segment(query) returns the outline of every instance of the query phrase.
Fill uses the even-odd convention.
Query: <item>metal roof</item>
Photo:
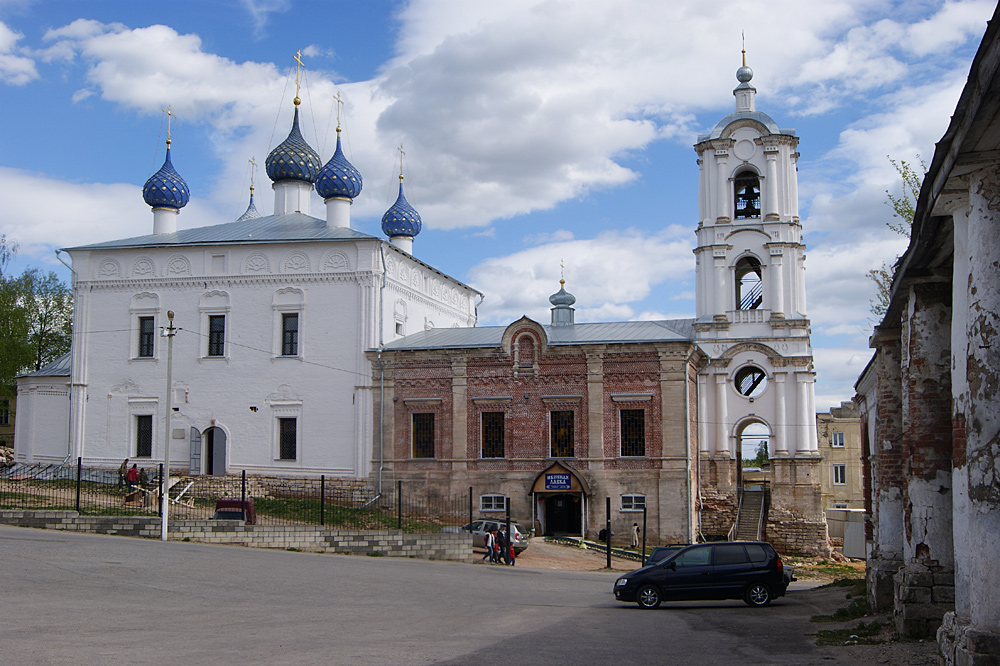
[[[610,344],[689,341],[694,339],[694,319],[643,321],[597,323],[586,323],[555,326],[543,325],[549,345]],[[507,326],[434,329],[415,333],[385,345],[384,349],[388,351],[470,348],[499,348]]]
[[[331,241],[360,240],[382,240],[349,228],[329,228],[325,220],[296,212],[282,215],[273,215],[241,221],[190,229],[183,229],[169,234],[155,234],[68,248],[67,250],[86,250],[216,244],[289,242],[322,240]]]
[[[71,352],[67,352],[41,368],[39,370],[19,375],[21,377],[51,377],[70,376],[71,370],[72,357]]]

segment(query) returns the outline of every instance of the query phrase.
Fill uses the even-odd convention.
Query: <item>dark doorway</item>
[[[580,495],[570,494],[558,494],[545,497],[545,521],[546,535],[581,535],[582,500]]]
[[[204,432],[203,437],[205,444],[204,473],[208,475],[224,475],[226,471],[226,435],[224,431],[217,427],[211,427]]]

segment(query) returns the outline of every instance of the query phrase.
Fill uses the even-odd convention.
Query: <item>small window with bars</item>
[[[154,324],[154,317],[148,316],[138,318],[139,329],[138,346],[138,358],[152,358],[154,355],[155,331]]]
[[[833,432],[831,435],[831,447],[838,448],[845,448],[844,432]]]
[[[298,355],[299,317],[298,313],[282,314],[282,356],[294,356]]]
[[[645,510],[646,506],[646,500],[645,495],[639,494],[627,494],[621,496],[621,511],[626,512],[640,512]]]
[[[434,458],[434,413],[414,413],[412,416],[412,458]]]
[[[632,457],[645,456],[645,442],[644,409],[621,409],[620,414],[620,429],[621,449],[620,456],[625,457]]]
[[[136,457],[142,457],[144,458],[152,456],[153,427],[153,419],[152,415],[136,415]]]
[[[502,458],[505,456],[504,445],[504,424],[505,414],[502,412],[483,412],[481,416],[482,440],[482,458]]]
[[[480,496],[480,512],[490,512],[505,511],[506,507],[506,497],[501,494],[488,494]]]
[[[279,426],[279,458],[282,460],[293,460],[297,459],[297,418],[291,417],[278,418]]]
[[[574,456],[574,412],[570,410],[559,410],[550,412],[550,456],[557,458]]]
[[[209,334],[207,355],[211,357],[220,357],[225,355],[225,315],[209,315]]]
[[[761,214],[760,189],[760,180],[756,174],[745,170],[734,179],[735,203],[735,219],[759,218]]]

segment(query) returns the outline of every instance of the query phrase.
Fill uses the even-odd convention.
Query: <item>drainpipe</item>
[[[684,423],[686,455],[686,474],[685,478],[686,482],[686,500],[687,512],[686,517],[688,537],[688,544],[693,543],[694,533],[692,522],[691,491],[691,473],[692,469],[691,460],[690,419],[689,380],[689,370],[691,359],[693,355],[693,348],[684,367]],[[700,478],[698,486],[700,487]]]
[[[378,322],[378,352],[377,356],[379,365],[380,373],[379,451],[378,486],[378,495],[382,495],[382,480],[384,464],[384,368],[381,358],[383,348],[384,290],[386,283],[386,274],[384,252],[384,245],[380,241],[379,246],[382,274],[381,283],[379,287]]]

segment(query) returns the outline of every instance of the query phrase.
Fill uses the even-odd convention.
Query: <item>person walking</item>
[[[631,531],[631,547],[635,548],[638,547],[639,543],[640,529],[637,522],[633,524]]]
[[[118,486],[119,490],[122,489],[125,484],[126,476],[128,469],[128,465],[129,459],[126,458],[121,464],[118,470]]]
[[[138,481],[140,487],[144,489],[148,487],[149,481],[145,468],[140,468],[139,472]]]
[[[139,474],[136,463],[132,466],[127,472],[125,476],[128,488],[128,492],[134,491],[135,487],[139,480]]]
[[[510,566],[514,566],[515,564],[516,553],[516,549],[512,547],[508,547],[509,557],[509,562]]]
[[[501,556],[504,564],[509,564],[510,560],[509,551],[510,549],[508,536],[505,527],[501,527],[499,533],[500,556]]]
[[[493,540],[492,556],[491,563],[500,563],[500,552],[501,546],[498,532],[496,530],[492,530],[491,533]]]
[[[495,542],[492,532],[487,531],[484,537],[484,545],[486,549],[486,552],[481,561],[489,560],[492,564],[494,560],[493,553],[493,549]]]

